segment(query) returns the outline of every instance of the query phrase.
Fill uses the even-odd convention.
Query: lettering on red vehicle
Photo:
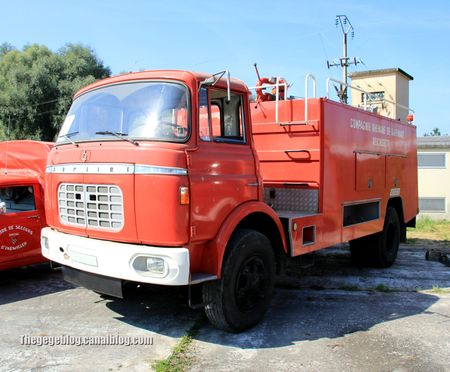
[[[24,226],[20,225],[10,225],[0,230],[0,238],[3,242],[0,247],[0,250],[7,251],[16,251],[25,248],[28,244],[27,235],[32,236],[34,231]]]

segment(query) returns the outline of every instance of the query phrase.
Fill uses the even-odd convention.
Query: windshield
[[[185,141],[189,133],[188,89],[181,84],[161,82],[132,82],[104,87],[87,93],[81,96],[74,101],[60,131],[57,141],[58,144],[107,139],[116,140],[125,139],[175,141]]]

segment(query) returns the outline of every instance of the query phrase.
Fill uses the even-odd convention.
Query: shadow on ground
[[[408,238],[407,245],[407,246],[414,247],[426,247],[429,249],[441,249],[446,253],[450,253],[450,241],[448,240],[437,240],[418,238]]]
[[[0,305],[1,305],[59,292],[75,287],[70,284],[63,281],[61,273],[59,269],[51,269],[49,264],[40,264],[31,266],[7,270],[0,271]]]
[[[217,330],[205,320],[195,338],[202,341],[247,349],[281,347],[291,345],[301,341],[328,338],[332,339],[356,332],[365,331],[380,323],[419,314],[427,314],[427,309],[439,299],[431,294],[419,293],[413,290],[418,284],[423,290],[431,286],[427,278],[439,277],[431,280],[450,286],[450,278],[445,267],[439,263],[425,261],[421,249],[411,249],[403,245],[398,262],[392,268],[385,270],[355,268],[350,265],[350,258],[346,246],[327,251],[318,257],[315,267],[288,278],[282,278],[281,285],[277,289],[269,311],[264,321],[253,329],[240,334],[231,334]],[[166,335],[173,335],[172,323],[180,325],[180,319],[186,320],[186,330],[201,316],[203,310],[192,310],[187,307],[187,294],[185,289],[175,288],[142,286],[128,291],[128,296],[123,300],[105,300],[107,307],[118,314],[118,319],[134,326]],[[376,290],[376,286],[387,289],[383,291]],[[417,281],[411,285],[411,278]]]

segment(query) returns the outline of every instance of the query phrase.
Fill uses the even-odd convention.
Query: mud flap
[[[75,285],[84,287],[93,291],[119,298],[123,298],[123,281],[120,279],[103,276],[100,275],[82,271],[66,266],[62,266],[62,271],[64,280],[70,283]]]

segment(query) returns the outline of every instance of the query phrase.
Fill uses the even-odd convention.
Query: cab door
[[[30,264],[34,261],[39,262],[43,261],[40,248],[40,232],[45,222],[43,207],[40,197],[40,189],[38,184],[30,185],[20,185],[4,187],[0,187],[0,202],[1,206],[0,213],[0,268],[7,268],[16,266],[22,264]]]
[[[248,127],[249,121],[245,114],[248,110],[248,97],[242,93],[231,93],[231,99],[228,103],[226,90],[210,87],[202,87],[199,92],[198,121],[198,145],[195,150],[188,152],[188,170],[191,193],[191,241],[198,241],[212,239],[228,215],[241,204],[249,201],[258,199],[258,182],[254,154],[251,147]]]

